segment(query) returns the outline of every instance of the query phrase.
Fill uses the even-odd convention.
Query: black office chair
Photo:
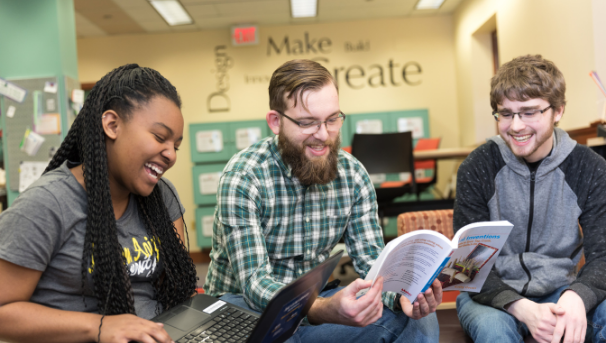
[[[376,189],[379,216],[382,226],[383,222],[383,207],[392,202],[396,198],[408,193],[416,194],[418,198],[414,169],[412,132],[401,132],[399,133],[371,134],[354,134],[352,144],[352,155],[358,159],[364,166],[369,174],[388,173],[399,173],[408,172],[411,176],[410,182],[405,183],[398,187],[381,187]]]
[[[437,166],[438,164],[436,160],[422,160],[418,161],[415,161],[414,165],[416,173],[419,169],[431,169],[433,175],[430,177],[416,177],[416,187],[417,199],[420,199],[420,194],[424,192],[428,189],[433,186],[437,183]],[[417,151],[432,150],[438,149],[440,144],[441,138],[419,138],[413,150],[413,152]]]

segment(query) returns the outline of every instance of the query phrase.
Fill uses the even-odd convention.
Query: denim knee
[[[457,312],[461,325],[466,333],[476,342],[522,342],[523,340],[517,320],[512,316],[504,311],[480,304],[472,300],[466,292],[462,292],[457,298]]]
[[[604,301],[600,304],[593,310],[588,313],[587,324],[588,324],[587,335],[587,341],[591,340],[591,341],[595,343],[600,342],[606,342],[606,301]]]

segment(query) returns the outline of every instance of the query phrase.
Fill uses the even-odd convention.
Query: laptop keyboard
[[[228,309],[224,311],[210,321],[193,330],[188,334],[177,341],[177,343],[195,343],[202,342],[207,343],[224,342],[228,343],[243,342],[245,343],[257,322],[258,318],[232,307],[228,307]]]

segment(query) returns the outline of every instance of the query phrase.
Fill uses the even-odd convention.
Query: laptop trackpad
[[[181,305],[183,311],[177,314],[173,317],[166,321],[165,323],[184,331],[189,331],[211,316],[201,312]]]

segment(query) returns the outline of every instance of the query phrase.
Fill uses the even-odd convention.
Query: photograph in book
[[[455,256],[459,254],[453,254],[449,261],[439,274],[438,279],[441,283],[443,289],[455,284],[465,283],[469,283],[473,281],[475,277],[486,263],[498,252],[497,248],[486,245],[479,242],[468,256]]]
[[[472,223],[458,230],[454,238],[450,240],[439,232],[428,230],[417,230],[398,237],[387,244],[369,271],[366,280],[376,280],[379,276],[383,276],[383,291],[391,291],[399,293],[408,298],[411,302],[415,300],[418,294],[428,289],[436,278],[442,283],[443,289],[473,292],[479,292],[496,260],[512,229],[513,225],[507,221],[493,221],[487,222]],[[358,295],[365,294],[366,290],[361,290]]]

